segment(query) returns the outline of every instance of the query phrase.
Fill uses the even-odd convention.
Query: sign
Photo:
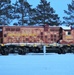
[[[10,36],[36,36],[36,34],[27,34],[23,33],[19,34],[21,33],[13,34],[15,33],[11,33],[7,35]]]
[[[69,35],[65,36],[65,39],[73,39],[73,36]]]

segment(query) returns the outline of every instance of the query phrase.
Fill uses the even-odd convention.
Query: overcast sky
[[[63,20],[62,17],[67,14],[64,14],[64,11],[62,10],[67,10],[68,7],[67,4],[70,4],[72,0],[48,0],[46,1],[50,2],[51,7],[53,7],[56,12],[59,16],[61,20]],[[32,5],[34,5],[31,7],[36,7],[37,5],[38,3],[39,5],[40,0],[26,0]],[[15,2],[17,0],[12,0],[12,2]]]

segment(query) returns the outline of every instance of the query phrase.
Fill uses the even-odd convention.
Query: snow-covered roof
[[[61,27],[65,30],[71,30],[71,27],[69,26],[62,25],[59,27]]]

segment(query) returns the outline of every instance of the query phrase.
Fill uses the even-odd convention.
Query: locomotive
[[[63,53],[68,53],[66,52],[74,53],[74,29],[72,28],[66,29],[59,26],[51,26],[47,25],[43,25],[41,26],[0,26],[0,54],[4,55],[8,55],[9,53],[13,53],[24,54],[32,52],[33,53],[38,53],[43,52],[43,46],[46,46],[46,52],[55,52],[60,54]]]

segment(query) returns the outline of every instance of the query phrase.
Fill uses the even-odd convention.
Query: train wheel
[[[74,53],[74,49],[70,51],[72,52],[70,53]]]
[[[32,52],[35,53],[36,53],[36,52],[35,48],[32,48]]]
[[[60,49],[58,52],[58,54],[61,54],[62,53]]]
[[[71,47],[71,53],[74,53],[74,47]]]
[[[38,48],[36,48],[35,51],[37,53],[39,53],[40,49]]]
[[[19,49],[18,54],[21,55],[22,53],[21,49],[20,51]]]
[[[61,48],[61,52],[62,54],[66,54],[66,48]]]
[[[65,49],[63,49],[63,54],[66,54],[67,52],[67,50]]]
[[[15,53],[14,48],[9,48],[10,53]]]
[[[18,54],[21,55],[22,55],[23,50],[20,48],[18,50]]]
[[[22,55],[25,55],[26,53],[23,49]]]
[[[24,48],[24,52],[29,53],[29,48],[25,47],[27,48]]]
[[[18,49],[18,54],[21,55],[25,55],[27,53],[21,48]]]
[[[5,49],[1,50],[1,54],[4,55],[8,55],[9,53],[9,52],[8,48],[3,48]]]

